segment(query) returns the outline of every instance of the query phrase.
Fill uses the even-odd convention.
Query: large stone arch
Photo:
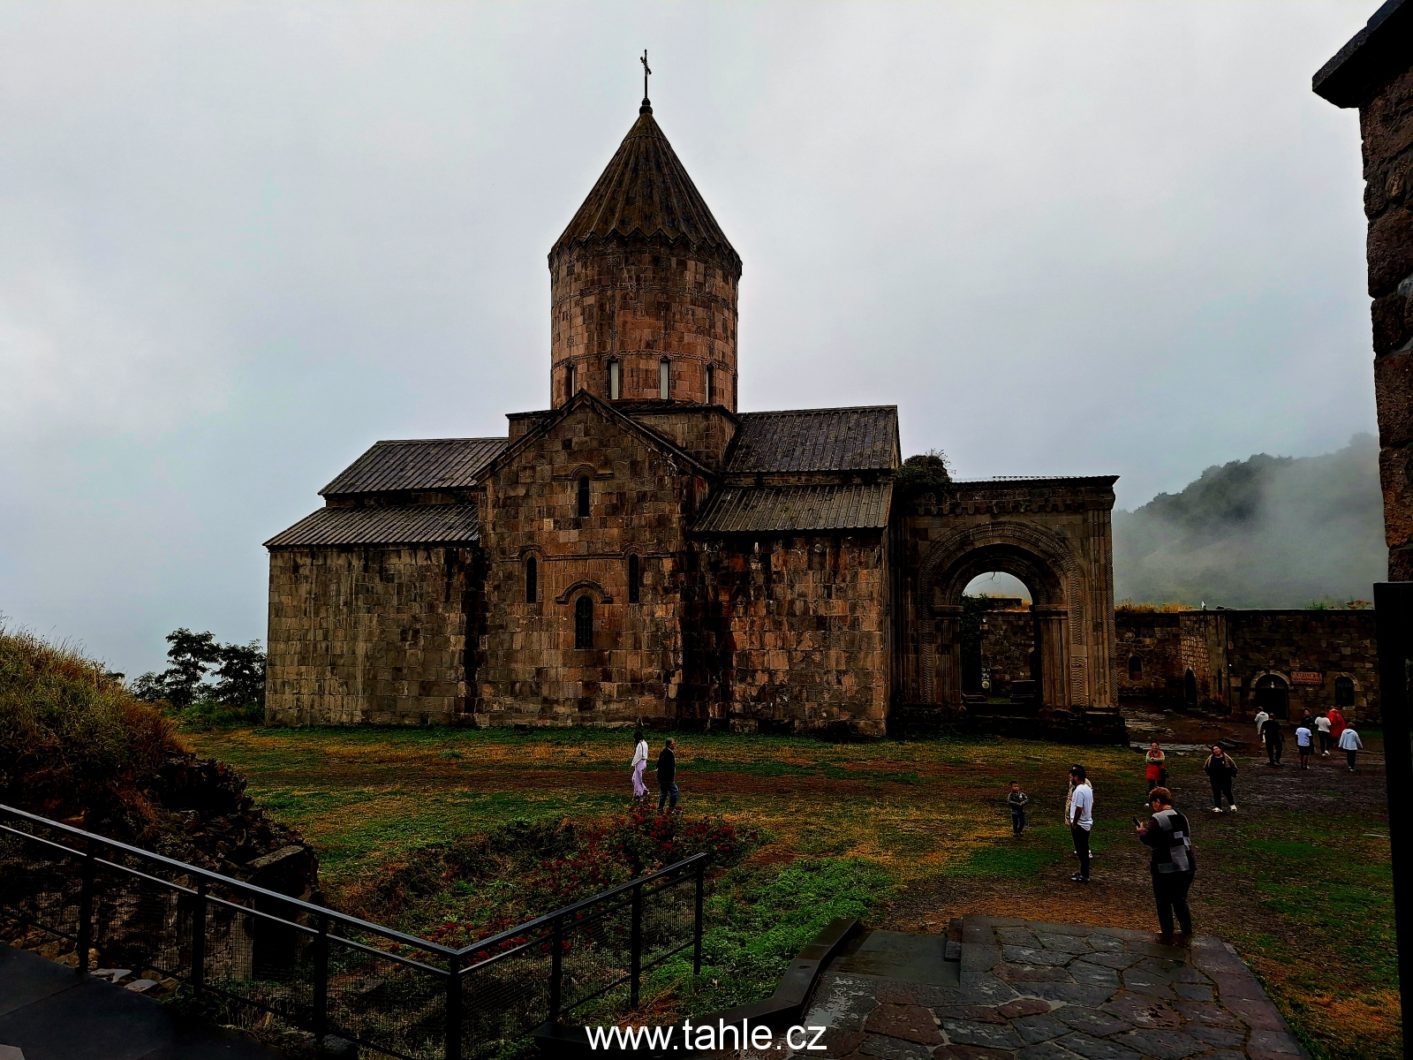
[[[900,521],[898,677],[901,703],[961,709],[961,623],[963,591],[976,574],[1000,570],[1018,577],[1032,592],[1040,696],[1044,708],[1113,707],[1115,699],[1111,524],[1112,478],[956,483],[934,503],[915,505]]]
[[[935,660],[924,671],[924,686],[930,700],[945,706],[961,705],[960,623],[963,591],[976,575],[996,570],[1009,573],[1023,581],[1031,591],[1040,680],[1039,693],[1042,704],[1051,708],[1085,704],[1087,687],[1071,687],[1073,674],[1088,667],[1073,667],[1072,630],[1084,629],[1084,593],[1079,565],[1069,544],[1060,536],[1043,527],[1014,520],[1003,520],[955,530],[930,546],[919,567],[918,585],[934,624]]]

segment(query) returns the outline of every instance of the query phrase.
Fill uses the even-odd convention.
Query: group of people
[[[1187,897],[1197,870],[1188,817],[1176,809],[1168,781],[1166,756],[1158,742],[1153,740],[1145,754],[1148,819],[1133,818],[1135,836],[1149,848],[1152,885],[1160,928],[1159,940],[1167,945],[1191,939],[1192,919]],[[1307,768],[1318,739],[1320,755],[1328,757],[1332,746],[1346,753],[1349,772],[1356,771],[1356,754],[1363,747],[1359,735],[1336,706],[1314,718],[1308,710],[1294,732],[1302,768]],[[1083,764],[1071,765],[1063,815],[1073,841],[1078,868],[1071,881],[1086,884],[1090,881],[1091,861],[1090,837],[1094,820],[1094,791]],[[1214,743],[1202,766],[1212,790],[1212,813],[1237,812],[1233,784],[1239,767],[1223,746]],[[1256,715],[1256,725],[1272,766],[1279,766],[1285,738],[1277,721],[1263,710]],[[1012,780],[1007,797],[1014,835],[1020,836],[1026,827],[1026,808],[1031,798]]]
[[[656,777],[659,790],[658,813],[662,813],[665,807],[670,813],[676,810],[680,792],[676,780],[676,745],[674,739],[667,739],[656,761]],[[631,775],[634,803],[642,803],[648,799],[649,791],[644,779],[650,753],[644,731],[640,726],[634,733],[635,749],[631,765]]]
[[[1318,740],[1320,756],[1328,758],[1332,746],[1345,752],[1348,771],[1356,772],[1357,752],[1362,749],[1362,742],[1357,731],[1346,720],[1338,707],[1333,707],[1315,717],[1307,708],[1294,732],[1296,740],[1300,768],[1307,770]],[[1286,740],[1280,721],[1262,708],[1255,716],[1256,732],[1266,747],[1269,766],[1280,767]]]
[[[1174,806],[1172,794],[1166,786],[1165,756],[1155,741],[1145,757],[1148,790],[1146,804],[1151,814],[1146,821],[1133,817],[1135,836],[1150,849],[1150,872],[1160,928],[1159,941],[1168,945],[1191,940],[1192,918],[1187,896],[1195,876],[1196,864],[1189,822]],[[1094,822],[1094,791],[1084,766],[1077,763],[1070,766],[1064,816],[1071,833],[1079,868],[1070,881],[1085,884],[1090,883],[1091,861],[1090,837]],[[1024,809],[1029,800],[1014,780],[1008,798],[1016,836],[1025,828]]]

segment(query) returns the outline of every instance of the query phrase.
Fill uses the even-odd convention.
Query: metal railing
[[[512,1041],[591,1002],[639,1004],[643,973],[690,949],[693,975],[700,975],[705,872],[710,856],[704,852],[461,948],[449,947],[0,804],[0,942],[37,931],[72,946],[80,973],[88,972],[92,961],[183,981],[202,997],[268,1012],[324,1041],[331,1035],[395,1057],[461,1060]]]

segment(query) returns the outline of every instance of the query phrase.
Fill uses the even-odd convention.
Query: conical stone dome
[[[717,405],[734,412],[737,399],[736,330],[740,260],[644,101],[637,119],[571,221],[551,249],[551,402],[556,408],[582,389],[608,401]]]
[[[739,265],[739,259],[654,117],[650,106],[645,106],[573,219],[551,249],[551,259],[568,247],[608,239],[643,239],[722,253]]]

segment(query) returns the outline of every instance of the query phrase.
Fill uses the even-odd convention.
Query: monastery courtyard
[[[717,880],[708,912],[707,996],[685,1004],[668,989],[645,1006],[648,1020],[742,1003],[767,996],[800,939],[818,929],[805,918],[843,907],[873,929],[942,934],[955,917],[1003,917],[1149,931],[1156,930],[1144,848],[1131,836],[1131,817],[1143,810],[1142,756],[1133,750],[982,737],[834,744],[800,738],[684,733],[677,735],[684,813],[714,816],[763,832],[761,845]],[[1368,729],[1358,774],[1348,774],[1340,757],[1316,759],[1310,772],[1266,766],[1249,723],[1158,715],[1178,803],[1193,819],[1200,868],[1192,897],[1197,930],[1234,945],[1296,1033],[1317,1056],[1397,1056],[1397,987],[1381,737]],[[600,820],[627,808],[632,744],[628,732],[600,730],[254,729],[188,733],[198,752],[225,760],[249,777],[251,794],[278,818],[300,829],[321,853],[321,874],[331,904],[362,915],[387,918],[385,879],[414,862],[423,846],[487,834],[518,820],[579,823]],[[1069,835],[1060,821],[1068,768],[1074,760],[1086,764],[1096,792],[1093,883],[1073,885]],[[1237,814],[1212,816],[1199,745],[1224,737],[1240,740]],[[754,922],[791,953],[757,955],[751,971],[711,976],[711,931],[750,936]],[[1013,777],[1031,797],[1030,828],[1013,839],[1003,797]],[[427,921],[411,906],[400,911],[414,927]],[[654,756],[667,734],[649,734]],[[801,877],[817,890],[802,895]]]

